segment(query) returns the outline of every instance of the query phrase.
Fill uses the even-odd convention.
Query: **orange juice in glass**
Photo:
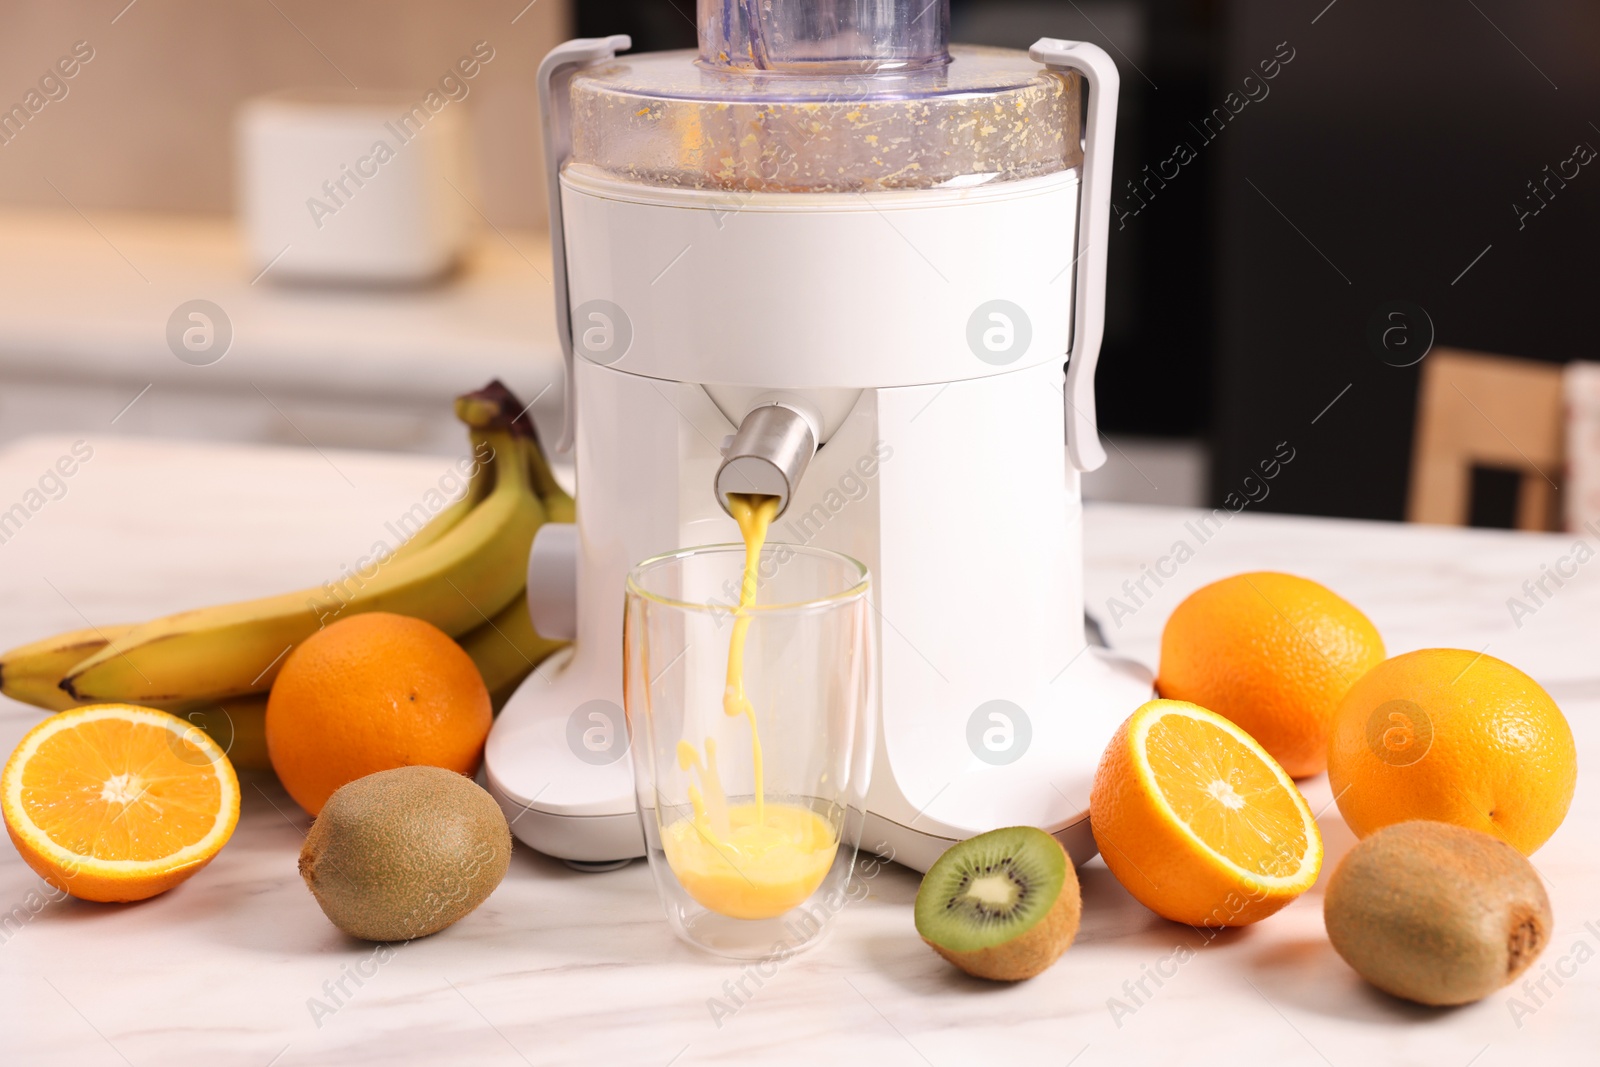
[[[844,902],[861,829],[876,726],[876,669],[865,566],[845,556],[815,548],[763,543],[772,508],[758,498],[733,504],[747,543],[690,549],[645,561],[629,573],[624,641],[625,691],[638,801],[651,866],[670,922],[680,937],[711,952],[738,958],[757,958],[799,950],[815,941]]]

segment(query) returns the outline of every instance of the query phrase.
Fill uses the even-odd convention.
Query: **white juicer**
[[[530,611],[541,634],[574,640],[572,651],[539,667],[503,709],[486,746],[487,781],[524,843],[576,866],[599,870],[644,855],[622,709],[623,578],[637,561],[683,547],[739,540],[723,494],[765,491],[784,500],[770,539],[836,549],[871,568],[880,655],[880,722],[862,846],[924,871],[950,843],[1002,825],[1031,824],[1053,832],[1080,863],[1096,851],[1087,823],[1092,772],[1115,726],[1151,693],[1149,673],[1087,647],[1083,621],[1080,473],[1105,461],[1096,430],[1093,375],[1102,333],[1105,255],[1118,75],[1107,54],[1090,44],[1042,38],[1029,52],[947,46],[948,1],[700,0],[700,51],[622,56],[628,37],[575,40],[556,48],[540,67],[558,320],[567,361],[566,448],[576,447],[577,524],[542,528],[530,561]]]

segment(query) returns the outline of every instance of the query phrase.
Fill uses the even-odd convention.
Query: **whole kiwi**
[[[299,857],[299,872],[329,920],[353,937],[382,942],[405,941],[435,933],[470,913],[497,887],[507,870],[512,846],[509,828],[501,809],[487,792],[459,773],[435,767],[411,766],[373,773],[335,790],[315,820]]]
[[[1456,1005],[1478,1000],[1513,981],[1528,968],[1548,942],[1553,921],[1549,901],[1537,873],[1516,848],[1486,833],[1441,822],[1412,821],[1389,826],[1360,841],[1342,860],[1327,885],[1324,907],[1326,930],[1335,949],[1366,981],[1389,994],[1427,1005]]]

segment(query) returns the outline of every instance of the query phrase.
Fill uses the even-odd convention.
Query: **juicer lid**
[[[1074,167],[1081,162],[1080,129],[1081,81],[1077,73],[1048,71],[1017,50],[957,46],[950,50],[950,63],[913,70],[839,70],[793,73],[709,66],[687,50],[626,56],[577,72],[571,80],[572,165],[593,167],[613,177],[653,185],[760,192],[832,192],[949,187],[1030,178]]]

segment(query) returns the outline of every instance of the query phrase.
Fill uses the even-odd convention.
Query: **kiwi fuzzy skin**
[[[442,930],[477,908],[499,884],[508,869],[513,842],[503,813],[490,795],[470,779],[453,771],[429,766],[411,766],[373,773],[339,788],[316,817],[299,857],[299,872],[329,920],[350,936],[377,942],[407,941]]]
[[[1440,822],[1412,821],[1388,826],[1357,844],[1343,859],[1328,882],[1324,903],[1325,926],[1334,949],[1370,984],[1391,995],[1430,1006],[1450,1006],[1474,1002],[1513,982],[1530,966],[1549,941],[1553,920],[1549,900],[1537,873],[1515,847],[1482,832]]]
[[[1023,934],[1003,944],[964,952],[947,949],[924,936],[923,940],[940,955],[968,974],[983,979],[1011,982],[1032,978],[1046,970],[1062,956],[1075,939],[1081,919],[1081,890],[1071,858],[1067,854],[1064,880],[1060,892],[1048,912]]]

